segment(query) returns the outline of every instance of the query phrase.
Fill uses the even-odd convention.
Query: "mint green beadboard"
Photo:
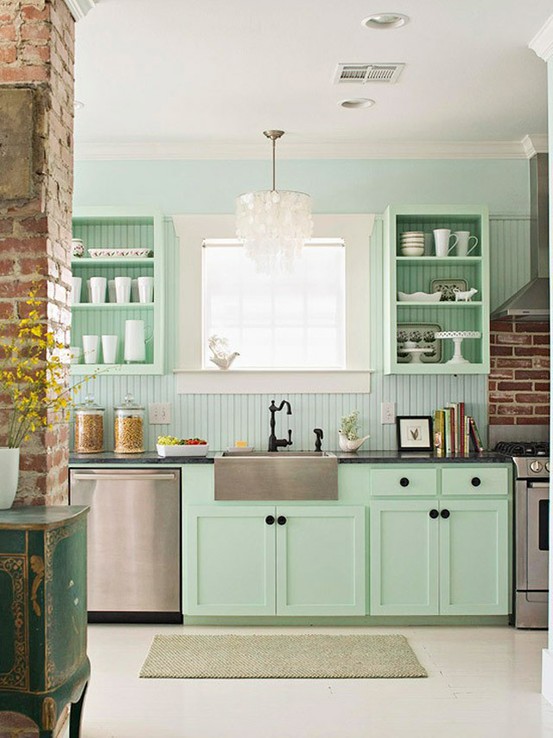
[[[288,396],[294,415],[278,418],[277,432],[279,436],[290,427],[293,431],[294,448],[307,449],[314,447],[313,427],[323,427],[325,434],[322,448],[335,449],[338,441],[337,430],[340,417],[357,408],[361,413],[363,435],[372,435],[363,448],[392,449],[396,447],[395,425],[380,425],[380,404],[382,400],[395,401],[397,414],[410,415],[427,414],[449,402],[466,401],[469,412],[474,414],[485,434],[487,391],[487,378],[483,376],[407,376],[383,375],[382,219],[378,218],[375,224],[371,247],[370,287],[372,296],[371,326],[372,390],[370,394],[293,394]],[[172,407],[172,422],[170,426],[146,426],[147,448],[154,449],[157,434],[169,433],[180,436],[200,436],[208,439],[212,449],[220,451],[241,438],[262,449],[266,446],[269,430],[268,426],[271,395],[176,395],[174,375],[162,376],[125,376],[97,377],[86,389],[93,392],[96,400],[106,406],[106,449],[113,449],[113,408],[130,390],[138,401],[147,406],[151,402],[170,402]],[[528,276],[529,219],[516,216],[492,217],[490,223],[492,294],[492,307],[501,302],[526,281]],[[177,324],[177,285],[170,282],[167,289],[166,322],[168,356],[167,367],[177,366],[178,340],[187,340]],[[178,245],[171,218],[166,218],[164,224],[168,275],[178,274]]]

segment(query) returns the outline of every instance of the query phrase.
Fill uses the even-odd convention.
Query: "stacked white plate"
[[[400,234],[400,247],[402,255],[407,256],[422,256],[424,253],[424,233],[416,231],[408,231]]]

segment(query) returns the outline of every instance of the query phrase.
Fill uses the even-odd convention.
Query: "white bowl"
[[[408,232],[403,232],[401,235],[402,238],[409,236],[410,237],[419,237],[424,238],[424,232],[412,231],[406,231]]]
[[[402,302],[439,302],[441,298],[441,292],[429,293],[421,292],[409,293],[405,293],[398,290],[398,300]]]
[[[156,449],[159,456],[164,457],[191,456],[206,456],[209,448],[209,444],[197,445],[163,445],[157,444]]]
[[[406,246],[401,248],[401,254],[404,256],[422,256],[424,253],[424,248],[417,246]]]
[[[422,237],[413,237],[415,236],[411,237],[402,238],[401,241],[402,244],[419,243],[424,243],[424,238]]]

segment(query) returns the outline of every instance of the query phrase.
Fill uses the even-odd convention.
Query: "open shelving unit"
[[[390,206],[385,211],[384,225],[385,261],[385,374],[489,374],[489,216],[486,206]],[[402,256],[400,250],[400,235],[408,230],[430,233],[437,228],[447,228],[453,231],[467,231],[478,237],[478,245],[472,256],[459,257],[452,254],[445,257],[437,257],[426,253],[421,257]],[[469,364],[450,364],[454,349],[452,340],[438,339],[433,343],[438,349],[434,355],[424,355],[419,363],[415,363],[410,355],[401,351],[402,344],[398,345],[397,336],[405,325],[410,332],[419,327],[421,332],[439,331],[479,331],[480,338],[463,341],[462,351]],[[442,301],[438,302],[404,302],[398,300],[398,293],[431,292],[432,280],[463,280],[467,281],[467,287],[479,290],[471,302]]]
[[[118,364],[71,364],[71,374],[84,375],[100,371],[104,374],[163,374],[165,347],[165,301],[164,288],[165,260],[163,236],[163,218],[160,212],[151,208],[90,207],[77,209],[73,217],[73,237],[82,239],[86,249],[83,257],[71,259],[72,275],[82,277],[82,302],[72,305],[71,345],[82,347],[82,336],[89,334],[101,336],[106,334],[118,336]],[[87,297],[87,280],[95,275],[111,280],[118,276],[128,276],[134,279],[140,276],[152,276],[154,280],[154,295],[152,303],[113,303],[91,304]],[[125,320],[143,320],[147,339],[145,363],[123,363]],[[92,258],[88,256],[88,250],[101,248],[148,248],[153,255],[146,258],[136,257]]]

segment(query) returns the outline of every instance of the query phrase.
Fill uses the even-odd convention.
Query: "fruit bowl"
[[[192,456],[206,456],[209,449],[209,444],[187,445],[176,444],[174,445],[167,445],[157,444],[156,448],[158,456],[163,457]]]

